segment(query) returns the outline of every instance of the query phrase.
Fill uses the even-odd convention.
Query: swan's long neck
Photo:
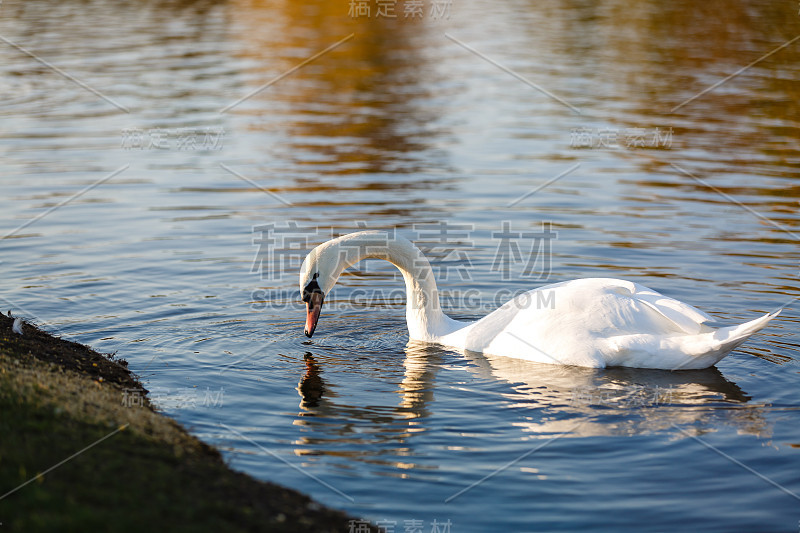
[[[405,281],[407,297],[406,308],[406,318],[411,339],[429,341],[434,341],[438,338],[458,330],[465,325],[446,316],[441,308],[438,291],[433,271],[428,260],[416,246],[405,238],[384,233],[368,231],[347,235],[330,242],[335,244],[326,253],[335,253],[338,258],[338,264],[334,273],[334,280],[348,267],[364,259],[371,258],[383,259],[395,265],[401,272]]]

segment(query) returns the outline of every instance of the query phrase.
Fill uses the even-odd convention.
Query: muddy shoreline
[[[95,530],[140,532],[144,527],[167,531],[379,531],[358,519],[325,507],[297,491],[259,480],[228,468],[218,450],[196,439],[174,420],[154,410],[145,389],[122,358],[100,354],[85,346],[55,337],[29,323],[21,323],[22,334],[13,331],[14,319],[0,314],[0,522],[4,531],[80,531]],[[130,391],[137,391],[136,402],[121,401]]]

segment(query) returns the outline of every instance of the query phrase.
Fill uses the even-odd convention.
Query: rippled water
[[[428,246],[453,317],[480,317],[513,292],[543,283],[587,276],[625,277],[691,303],[728,323],[746,320],[799,297],[800,40],[800,17],[791,3],[531,2],[425,2],[422,16],[404,17],[407,1],[396,3],[396,18],[348,16],[348,2],[61,2],[5,0],[0,7],[0,140],[2,187],[0,304],[72,338],[126,358],[166,411],[224,452],[235,468],[297,488],[330,505],[402,531],[419,524],[427,532],[450,520],[450,531],[617,530],[795,531],[800,518],[799,305],[791,306],[762,333],[710,370],[678,372],[563,368],[408,344],[398,280],[389,266],[371,263],[341,278],[311,343],[302,336],[304,313],[296,300],[297,267],[306,250],[329,237],[364,227],[392,229]],[[530,266],[533,239],[518,237],[519,255],[501,253],[500,231],[541,232],[547,222],[558,235]],[[437,247],[434,232],[444,224],[451,236]]]

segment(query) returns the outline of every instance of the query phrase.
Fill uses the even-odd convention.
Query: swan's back
[[[633,282],[608,278],[589,278],[548,285],[528,292],[508,302],[484,318],[444,339],[443,343],[478,352],[516,357],[539,362],[595,367],[618,366],[631,366],[647,368],[702,368],[713,365],[734,347],[725,345],[723,335],[713,336],[727,329],[717,330],[705,324],[713,318],[694,307]]]

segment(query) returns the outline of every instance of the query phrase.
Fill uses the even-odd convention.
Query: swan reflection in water
[[[699,370],[674,371],[622,368],[594,369],[535,363],[512,358],[466,352],[466,356],[476,374],[487,379],[498,379],[509,383],[512,391],[502,394],[510,403],[509,407],[528,409],[533,412],[514,424],[527,432],[548,436],[565,433],[565,437],[579,437],[635,435],[666,431],[680,438],[684,433],[699,434],[714,430],[720,426],[734,426],[740,433],[769,436],[769,428],[760,405],[747,404],[751,399],[734,383],[726,379],[716,367]]]
[[[446,379],[451,387],[470,387],[477,379],[488,386],[482,390],[496,396],[496,401],[484,396],[479,404],[466,407],[475,410],[474,417],[501,416],[523,431],[526,438],[550,438],[557,434],[567,437],[617,436],[667,432],[673,439],[713,431],[720,427],[733,426],[741,433],[770,436],[762,405],[749,404],[751,398],[714,367],[701,370],[670,371],[627,368],[597,369],[535,363],[513,358],[466,352],[463,359],[448,350],[412,341],[406,346],[401,379],[397,384],[398,403],[390,405],[348,405],[337,403],[335,390],[322,379],[323,367],[310,352],[304,356],[305,372],[297,387],[301,400],[296,425],[305,426],[310,432],[296,442],[298,455],[330,454],[407,469],[418,466],[408,462],[397,462],[397,458],[417,455],[407,442],[413,435],[431,429],[427,422],[436,392],[436,383],[446,381],[439,373],[450,372]],[[467,372],[472,375],[456,376],[453,371]],[[359,445],[348,450],[342,448],[355,443]]]
[[[430,416],[429,407],[432,402],[435,374],[442,364],[444,352],[427,354],[416,351],[404,359],[402,368],[399,357],[393,356],[396,366],[394,373],[402,377],[396,390],[388,392],[388,395],[400,394],[401,405],[371,404],[349,404],[336,392],[336,385],[327,383],[323,376],[325,367],[354,364],[350,358],[328,360],[324,357],[317,358],[309,351],[302,357],[306,368],[296,388],[301,398],[299,413],[293,424],[308,430],[294,442],[296,455],[305,457],[319,455],[337,456],[344,459],[386,466],[389,470],[385,475],[407,477],[400,470],[432,470],[436,467],[414,463],[412,456],[416,454],[406,442],[413,434],[425,431],[423,421]]]
[[[319,366],[313,356],[310,352],[305,352],[304,359],[306,366],[306,372],[300,382],[297,389],[300,394],[302,399],[300,407],[307,410],[319,407],[322,397],[326,390],[325,383],[321,376],[321,371]]]

